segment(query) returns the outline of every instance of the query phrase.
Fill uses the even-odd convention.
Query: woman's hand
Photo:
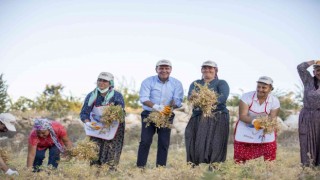
[[[261,127],[260,121],[256,119],[253,119],[252,124],[256,130],[264,129]]]

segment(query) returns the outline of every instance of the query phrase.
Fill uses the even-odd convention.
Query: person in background
[[[263,76],[258,79],[256,91],[252,91],[244,94],[241,98],[239,106],[239,119],[236,125],[235,129],[234,152],[234,158],[235,162],[239,163],[243,163],[248,160],[257,158],[263,156],[265,160],[271,161],[276,159],[276,152],[277,148],[276,139],[276,132],[269,134],[263,135],[263,130],[260,125],[260,122],[255,119],[261,116],[268,116],[272,118],[277,118],[280,107],[280,103],[277,97],[274,96],[270,93],[273,89],[273,80],[269,77]]]
[[[147,160],[149,153],[150,147],[152,143],[153,136],[157,131],[158,135],[158,145],[156,162],[156,166],[166,166],[168,151],[170,143],[171,128],[157,128],[154,123],[152,123],[146,127],[146,122],[142,121],[147,118],[152,111],[156,111],[160,112],[164,111],[164,106],[168,105],[174,108],[180,107],[183,99],[183,90],[182,83],[178,80],[170,76],[172,69],[172,63],[168,60],[161,60],[157,62],[155,69],[157,74],[157,75],[149,77],[142,82],[139,95],[140,95],[140,101],[143,105],[143,111],[141,114],[142,125],[141,128],[141,140],[139,145],[137,163],[137,167],[142,168],[146,167]],[[169,120],[172,124],[174,117],[173,112]]]
[[[16,131],[16,129],[14,123],[16,123],[16,119],[12,114],[8,113],[1,113],[0,116],[0,132],[15,131]],[[18,175],[20,174],[16,171],[9,168],[5,163],[1,156],[0,157],[0,169],[8,175]]]
[[[300,150],[301,162],[303,166],[320,166],[320,87],[319,89],[320,81],[320,61],[314,60],[310,61],[301,63],[297,66],[298,72],[304,86],[303,107],[301,110],[299,117],[299,132]],[[313,77],[307,69],[313,65]]]
[[[51,121],[47,119],[35,119],[33,128],[29,136],[28,152],[27,161],[27,168],[33,167],[33,172],[39,172],[42,164],[45,157],[46,150],[49,149],[49,156],[48,165],[52,165],[54,168],[58,168],[58,163],[60,159],[60,153],[63,153],[67,149],[72,149],[72,142],[69,140],[66,129],[58,122],[54,121]]]
[[[98,77],[97,81],[97,85],[95,89],[86,96],[82,109],[80,113],[80,119],[85,123],[90,124],[90,115],[93,111],[102,106],[107,106],[112,104],[115,105],[120,105],[124,110],[125,106],[124,98],[122,94],[114,89],[114,77],[111,73],[107,72],[101,72]],[[98,143],[99,149],[99,159],[91,162],[91,165],[97,165],[99,166],[105,164],[111,165],[109,170],[116,170],[115,166],[119,164],[120,157],[122,150],[124,138],[125,128],[125,122],[120,123],[113,139],[107,140],[95,137],[91,137],[91,140]]]
[[[216,63],[210,60],[203,62],[201,67],[202,79],[192,82],[189,88],[188,95],[188,100],[195,88],[194,82],[203,85],[206,83],[208,84],[208,88],[218,94],[217,108],[212,111],[213,115],[205,118],[202,114],[202,110],[198,107],[194,107],[192,115],[186,127],[185,134],[185,140],[187,160],[188,163],[192,163],[192,165],[198,165],[201,163],[205,163],[209,164],[216,162],[224,162],[226,159],[228,138],[229,134],[229,112],[226,106],[226,101],[229,95],[229,86],[227,82],[218,78],[218,67]],[[211,164],[208,170],[213,170]]]

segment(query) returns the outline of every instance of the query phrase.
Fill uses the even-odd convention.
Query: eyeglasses
[[[98,78],[98,81],[101,82],[108,82],[110,81]]]

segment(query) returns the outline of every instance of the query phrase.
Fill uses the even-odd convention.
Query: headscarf
[[[60,151],[60,152],[64,152],[64,148],[58,140],[58,139],[53,129],[51,122],[47,119],[35,119],[34,122],[34,126],[33,128],[38,131],[39,130],[49,130],[50,134],[51,137],[54,143]]]
[[[108,92],[107,93],[103,102],[102,101],[102,105],[104,105],[108,104],[110,100],[114,95],[114,81],[112,80],[110,80],[110,87],[103,90],[102,90],[98,87],[95,88],[92,92],[88,102],[88,106],[92,106],[92,105],[95,101],[97,97],[99,92],[102,93]]]

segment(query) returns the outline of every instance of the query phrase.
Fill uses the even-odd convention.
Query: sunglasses
[[[109,82],[109,81],[102,79],[98,78],[98,81],[101,82]]]

